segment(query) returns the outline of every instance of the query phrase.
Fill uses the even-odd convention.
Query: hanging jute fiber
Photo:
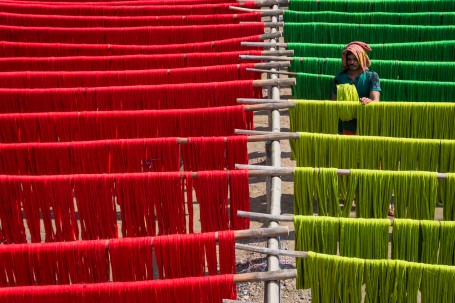
[[[324,22],[337,23],[382,24],[413,25],[455,25],[455,12],[443,12],[439,13],[429,12],[407,13],[383,12],[350,12],[347,15],[346,12],[326,11],[302,11],[284,10],[283,12],[284,22],[294,22],[298,23],[309,22]]]
[[[412,138],[441,139],[455,139],[455,118],[455,103],[400,102],[376,102],[364,105],[359,102],[354,102],[307,100],[294,100],[296,107],[289,110],[290,122],[290,132],[311,132],[331,134],[338,134],[338,120],[347,121],[357,118],[357,134],[367,136],[378,136]],[[341,93],[338,85],[338,95]]]
[[[289,4],[289,9],[297,11],[335,11],[352,13],[353,12],[429,12],[433,11],[440,12],[451,12],[455,11],[455,3],[450,0],[402,0],[398,1],[394,0],[369,0],[365,1],[345,0],[323,0],[319,1],[311,0],[291,0]]]
[[[368,41],[368,43],[386,43],[413,42],[436,41],[453,39],[455,32],[455,26],[448,25],[442,26],[404,25],[374,24],[338,23],[308,22],[310,23],[296,23],[286,22],[283,31],[286,42],[301,42],[324,43],[346,43],[350,41]]]
[[[365,287],[365,302],[389,302],[392,297],[394,302],[418,302],[419,290],[421,302],[453,302],[455,298],[455,267],[417,263],[398,260],[375,260],[352,258],[308,252],[308,257],[303,260],[303,267],[298,267],[297,288],[312,288],[312,302],[362,302],[362,287]]]
[[[423,42],[387,43],[368,44],[374,50],[368,54],[371,59],[394,60],[423,61],[453,61],[453,55],[455,51],[455,40],[452,38],[448,38],[452,40]],[[292,43],[287,43],[288,49],[294,50],[294,56],[303,57],[322,57],[337,58],[341,57],[342,52],[348,41],[344,43],[338,44],[304,43],[300,42]]]
[[[430,81],[455,82],[455,62],[450,62],[436,61],[432,62],[389,60],[371,60],[371,65],[370,69],[378,73],[381,78],[397,80],[409,80]],[[291,71],[316,74],[334,75],[338,73],[342,70],[341,59],[337,58],[305,57],[294,57],[294,61],[291,62]]]
[[[422,81],[408,80],[401,80],[381,79],[381,101],[400,101],[423,102],[450,102],[455,94],[455,82]],[[330,100],[332,96],[332,91],[334,84],[334,75],[313,74],[303,73],[297,73],[296,78],[297,84],[292,88],[293,94],[296,98],[315,100]]]
[[[302,132],[299,139],[295,140],[294,145],[295,158],[297,162],[297,167],[332,167],[350,169],[350,168],[371,169],[400,170],[413,170],[447,172],[453,172],[453,161],[449,160],[455,158],[455,140],[417,139],[384,137],[368,136],[348,136],[328,134],[304,133]]]

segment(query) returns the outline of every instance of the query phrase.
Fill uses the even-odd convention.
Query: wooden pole
[[[246,42],[241,42],[241,46],[260,47],[274,47],[274,43],[266,42],[248,42],[244,41]],[[287,48],[288,44],[286,43],[276,43],[275,47],[283,48]]]
[[[294,78],[288,78],[286,79],[277,79],[257,80],[253,80],[253,86],[258,87],[272,86],[281,87],[287,87],[292,86],[296,84],[296,79]]]
[[[270,33],[266,33],[259,36],[259,40],[264,41],[262,40],[266,40],[278,38],[282,36],[282,33],[280,32],[272,32]]]
[[[288,269],[286,270],[280,270],[269,272],[258,272],[252,273],[238,274],[234,275],[234,283],[238,284],[239,283],[257,282],[264,281],[282,280],[293,279],[297,277],[297,271],[294,269]]]
[[[261,221],[281,221],[292,222],[294,217],[294,216],[279,215],[263,214],[265,213],[248,212],[239,210],[238,212],[237,210],[237,216],[239,217],[243,217]]]
[[[245,112],[257,111],[264,110],[269,110],[274,111],[272,110],[288,109],[294,107],[295,107],[295,103],[289,103],[282,102],[280,103],[270,103],[251,105],[245,105],[244,108]]]
[[[270,255],[281,256],[286,256],[295,257],[306,258],[308,257],[308,253],[303,251],[292,251],[276,249],[262,247],[250,246],[251,245],[237,244],[236,242],[235,247],[237,249],[242,250],[259,253]]]
[[[263,55],[259,56],[253,55],[239,55],[239,58],[242,60],[254,60],[273,61],[284,61],[293,62],[295,58],[291,57],[273,56],[268,56]],[[263,54],[265,52],[264,50]]]
[[[294,176],[294,168],[276,168],[272,166],[267,166],[240,164],[236,164],[235,167],[236,169],[249,170],[257,170],[254,173],[255,176]],[[337,169],[336,172],[337,175],[350,175],[351,172],[350,169]],[[436,175],[438,179],[447,179],[447,173],[437,173]],[[248,138],[264,136],[264,137],[268,135],[259,135],[257,136],[251,136]],[[275,135],[277,134],[269,133],[271,135]],[[250,142],[256,142],[255,140]]]
[[[269,99],[263,99],[245,98],[237,98],[237,100],[236,100],[238,104],[254,104],[273,103],[278,103],[289,102],[285,100]]]
[[[271,56],[275,58],[282,58],[282,56],[289,56],[293,57],[294,55],[294,50],[276,50],[272,51],[268,50],[269,51],[264,50],[266,51],[262,51],[262,55],[265,57]],[[260,56],[258,56],[257,60],[261,60]],[[239,57],[242,56],[244,55],[239,55]],[[281,60],[279,61],[284,61],[282,60]],[[278,61],[277,59],[276,61]],[[286,61],[288,61],[287,59]]]
[[[268,28],[278,27],[282,27],[284,26],[284,22],[264,22],[264,27],[270,27]],[[244,23],[246,22],[242,22],[240,23]]]
[[[253,9],[241,7],[233,6],[229,6],[229,9],[244,12],[250,12],[248,13],[258,12],[262,15],[260,16],[276,16],[281,15],[283,14],[283,10],[278,9],[276,10],[269,10]]]
[[[271,74],[271,73],[287,75],[295,76],[298,74],[293,72],[276,71],[272,71],[264,69],[250,68],[246,68],[246,71],[256,72],[265,73]]]
[[[222,303],[253,303],[255,302],[245,301],[231,300],[227,299],[224,299],[223,298]]]
[[[275,134],[263,135],[257,135],[249,136],[248,138],[248,142],[257,142],[274,141],[285,140],[294,139],[298,139],[300,136],[298,134],[288,133],[273,133]]]
[[[262,131],[250,130],[238,129],[234,129],[234,133],[236,134],[247,135],[264,135],[273,134],[273,132],[267,131]],[[281,103],[283,103],[282,101]]]
[[[254,3],[256,7],[268,7],[277,5],[281,5],[284,7],[288,5],[289,4],[289,0],[258,0],[254,1],[248,0],[238,0],[235,2],[242,3]],[[271,8],[274,10],[275,10],[275,8]]]
[[[237,240],[254,239],[261,238],[265,238],[281,236],[289,235],[289,229],[285,226],[281,226],[279,227],[267,228],[263,228],[244,230],[238,230],[234,231],[235,239]],[[215,233],[216,239],[218,239],[218,232]]]
[[[290,63],[288,62],[269,62],[265,63],[257,63],[256,62],[255,67],[267,69],[270,68],[286,68],[290,66]]]

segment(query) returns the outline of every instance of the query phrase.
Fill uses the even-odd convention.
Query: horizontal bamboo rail
[[[294,175],[294,168],[276,168],[269,166],[250,165],[246,164],[236,164],[235,167],[236,169],[249,170],[257,170],[254,173],[255,176],[290,176]],[[350,169],[337,169],[336,171],[337,175],[350,175]],[[446,179],[447,175],[446,173],[437,173],[437,179]],[[251,136],[248,138],[254,137],[258,137],[256,136]],[[251,142],[256,142],[255,140]],[[268,133],[271,134],[273,133]]]
[[[286,100],[270,99],[262,99],[244,98],[237,98],[237,100],[236,100],[238,104],[254,104],[273,103],[280,103],[287,102]]]
[[[296,84],[296,79],[294,78],[290,78],[286,79],[277,79],[257,80],[253,80],[253,86],[258,87],[270,86],[287,87],[292,86]]]
[[[250,0],[238,0],[235,2],[242,3],[254,3],[256,7],[269,7],[273,5],[277,5],[286,6],[289,4],[289,0],[258,0],[254,1]]]
[[[266,69],[250,68],[246,68],[246,71],[256,72],[272,74],[272,73],[277,74],[288,75],[292,76],[296,76],[298,74],[294,72],[276,71],[271,71]]]
[[[279,9],[272,10],[274,9],[268,10],[255,9],[240,7],[234,6],[230,6],[229,9],[238,11],[251,13],[253,12],[257,12],[261,13],[261,16],[278,16],[282,14],[283,14],[283,10]]]
[[[262,63],[257,63],[256,62],[255,67],[260,68],[266,69],[271,68],[286,68],[290,66],[290,62],[266,62]]]
[[[286,43],[279,43],[261,42],[248,42],[244,41],[246,42],[241,42],[241,46],[258,47],[276,47],[287,48],[288,44]]]
[[[287,57],[268,55],[264,55],[265,51],[264,50],[263,55],[260,56],[256,55],[239,55],[239,58],[242,60],[254,60],[273,61],[284,61],[293,62],[294,60],[294,58],[292,57]],[[293,49],[288,51],[292,51],[292,52],[291,56],[293,56]]]
[[[282,37],[282,33],[280,32],[276,32],[274,33],[266,33],[259,36],[259,40],[264,41],[262,40],[266,40]]]
[[[268,214],[253,212],[249,212],[238,210],[237,212],[237,216],[240,217],[249,218],[254,220],[263,221],[279,221],[292,222],[294,216],[290,215],[276,215]]]
[[[245,112],[255,111],[266,110],[273,110],[286,109],[291,108],[296,106],[295,103],[288,103],[283,102],[279,103],[269,103],[250,105],[245,105],[244,108]]]
[[[269,255],[286,256],[294,257],[307,258],[308,256],[307,252],[301,251],[292,251],[276,249],[272,249],[263,247],[259,247],[241,244],[235,244],[235,248],[239,250],[243,250],[247,251],[260,253]]]
[[[297,273],[295,269],[288,269],[286,270],[273,271],[265,272],[247,273],[243,274],[238,274],[234,275],[234,283],[238,284],[239,283],[257,282],[264,281],[282,280],[293,279],[297,277]]]
[[[294,50],[265,50],[261,52],[261,55],[263,56],[257,56],[257,60],[262,60],[261,57],[268,57],[270,56],[274,58],[284,58],[281,56],[289,56],[293,57],[294,53]],[[283,61],[290,61],[288,60],[280,60]],[[244,55],[239,55],[239,57],[243,56]]]

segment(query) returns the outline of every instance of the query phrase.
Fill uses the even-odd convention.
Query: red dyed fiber
[[[260,48],[254,48],[241,46],[241,42],[259,42],[259,35],[253,35],[244,37],[205,42],[180,44],[162,45],[141,45],[97,44],[82,44],[60,43],[28,43],[20,42],[0,41],[0,57],[49,57],[53,56],[57,57],[66,56],[104,56],[134,54],[168,54],[179,53],[202,52],[210,52],[214,53],[258,49]]]
[[[236,299],[236,288],[233,275],[224,275],[220,276],[198,277],[152,281],[108,283],[85,284],[81,284],[58,286],[42,286],[3,288],[0,289],[0,301],[7,303],[20,303],[41,302],[64,303],[87,303],[91,302],[104,303],[154,302],[171,303],[182,302],[182,300],[187,303],[207,303],[220,302],[224,299]]]
[[[246,229],[250,228],[250,220],[247,218],[237,217],[237,210],[250,211],[250,199],[249,190],[248,171],[244,170],[233,170],[229,172],[230,180],[230,220],[231,224],[230,228],[235,230]]]
[[[105,16],[76,16],[54,15],[36,15],[26,14],[4,13],[0,13],[0,18],[4,23],[13,26],[18,26],[37,27],[41,26],[52,27],[64,27],[68,28],[73,27],[125,27],[148,26],[181,26],[198,25],[221,24],[237,24],[240,22],[261,22],[261,17],[260,13],[231,14],[203,15],[173,16],[155,16],[151,17],[147,16],[125,17]]]
[[[18,113],[84,111],[136,110],[151,110],[184,109],[213,107],[232,106],[237,105],[236,98],[240,97],[247,98],[262,98],[262,87],[254,87],[251,80],[237,81],[164,85],[134,86],[108,87],[48,89],[0,89],[0,113]],[[245,113],[250,122],[253,112]]]
[[[100,173],[160,172],[180,170],[180,153],[176,138],[155,138],[149,139],[106,140],[54,143],[32,143],[4,144],[0,145],[0,174],[25,175],[87,174]]]
[[[247,140],[246,136],[230,136],[228,137],[198,137],[188,138],[188,144],[182,146],[182,154],[184,165],[184,169],[188,171],[214,170],[235,169],[235,164],[248,164]]]
[[[11,13],[32,14],[55,15],[71,15],[94,16],[153,16],[176,15],[199,15],[222,14],[230,14],[233,12],[228,6],[236,6],[250,8],[255,8],[254,3],[231,3],[203,4],[190,5],[192,4],[176,5],[154,5],[115,7],[117,6],[96,6],[84,4],[74,5],[46,5],[30,3],[25,3],[3,2],[0,6],[1,11]]]
[[[60,57],[26,57],[0,58],[0,71],[4,72],[19,71],[88,71],[129,70],[176,68],[236,64],[242,63],[238,55],[261,55],[262,51],[237,51],[235,52],[209,53],[192,53],[178,54],[156,55],[135,55],[113,56],[82,56]]]
[[[235,274],[235,239],[233,231],[223,231],[218,233],[219,254],[217,252],[215,234],[211,233],[184,235],[176,235],[153,237],[145,237],[102,240],[6,245],[0,245],[0,287],[11,287],[45,285],[62,285],[82,283],[99,283],[112,281],[120,282],[154,280],[154,268],[158,275],[159,280],[189,277],[198,277],[205,276],[209,268],[214,269],[211,275]],[[156,269],[153,261],[156,257]],[[216,267],[220,268],[219,274]]]
[[[246,129],[251,123],[247,118],[243,106],[223,107],[184,110],[165,110],[155,111],[151,110],[135,111],[86,112],[11,114],[0,114],[0,129],[2,129],[0,140],[3,143],[77,141],[112,139],[169,137],[178,136],[184,137],[199,136],[223,136],[232,135],[235,129]]]
[[[0,39],[5,41],[26,42],[63,43],[83,43],[92,44],[101,42],[124,45],[149,45],[153,44],[158,45],[204,42],[221,39],[226,39],[254,35],[259,35],[264,33],[264,23],[247,23],[242,24],[183,26],[151,27],[136,27],[124,28],[120,27],[106,28],[67,28],[45,27],[28,27],[25,31],[23,27],[0,25]]]
[[[120,206],[120,215],[122,223],[122,237],[150,236],[172,234],[181,234],[193,231],[192,192],[194,186],[200,207],[200,219],[203,232],[228,229],[237,224],[229,220],[228,207],[228,172],[224,171],[198,172],[197,179],[191,180],[188,173],[184,179],[179,172],[163,173],[108,174],[44,176],[0,176],[0,191],[3,199],[0,205],[0,219],[3,243],[26,243],[24,219],[29,230],[32,242],[46,242],[118,238],[116,208]],[[248,183],[241,184],[231,181],[230,195],[231,219],[233,209],[249,210]],[[190,219],[186,220],[185,202],[187,206]],[[76,209],[80,225],[79,229],[76,219]],[[40,218],[43,222],[43,230],[40,225]]]
[[[202,232],[208,232],[229,229],[228,202],[228,173],[225,171],[200,171],[196,180],[194,180],[194,184],[196,191],[196,196],[200,207],[201,229]]]
[[[219,65],[204,67],[194,67],[170,69],[143,70],[125,71],[99,71],[63,72],[59,71],[51,72],[10,72],[0,73],[0,87],[7,88],[59,88],[82,87],[101,87],[147,85],[151,83],[154,85],[183,83],[194,83],[217,82],[241,80],[253,80],[260,79],[261,75],[257,73],[246,71],[246,68],[254,68],[253,62],[246,64]]]

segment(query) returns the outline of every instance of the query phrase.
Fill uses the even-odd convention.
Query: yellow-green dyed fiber
[[[455,222],[451,221],[440,221],[439,246],[439,250],[438,263],[445,265],[455,265]]]

